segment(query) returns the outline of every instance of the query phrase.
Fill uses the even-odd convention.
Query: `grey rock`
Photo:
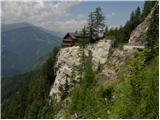
[[[135,30],[131,33],[129,41],[129,45],[145,45],[146,43],[145,38],[146,40],[146,34],[150,25],[150,22],[152,18],[154,12],[158,6],[158,4],[154,4],[156,5],[154,6],[149,14],[142,23],[137,26]]]

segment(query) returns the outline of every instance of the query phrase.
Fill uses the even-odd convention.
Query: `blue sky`
[[[46,28],[46,29],[55,31],[60,32],[72,32],[76,30],[80,30],[83,26],[87,24],[88,16],[90,12],[95,10],[96,7],[101,7],[105,16],[106,16],[106,22],[107,26],[112,27],[118,26],[120,25],[124,25],[127,20],[129,19],[131,12],[137,8],[138,7],[143,8],[144,1],[92,1],[88,2],[76,1],[63,1],[59,2],[51,1],[47,2],[43,0],[37,0],[39,1],[31,2],[33,1],[25,2],[12,2],[10,1],[2,2],[2,10],[1,8],[2,16],[2,23],[5,24],[15,23],[22,22],[26,22],[39,26]]]
[[[106,20],[106,24],[109,26],[117,26],[125,24],[125,23],[130,17],[131,12],[137,8],[139,6],[142,10],[143,8],[144,1],[137,1],[139,2],[135,1],[105,1],[97,2],[99,1],[95,1],[93,2],[83,2],[78,5],[73,6],[71,9],[71,10],[73,14],[74,15],[79,14],[83,14],[86,18],[87,19],[89,13],[95,9],[97,7],[101,7],[105,16],[107,17]]]

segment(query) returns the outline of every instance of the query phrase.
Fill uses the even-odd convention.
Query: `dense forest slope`
[[[131,17],[135,18],[130,20],[129,19],[124,27],[109,30],[106,35],[106,37],[93,43],[83,44],[78,44],[72,47],[56,49],[50,54],[48,59],[39,70],[28,73],[28,79],[26,73],[23,81],[15,91],[13,91],[12,96],[6,93],[2,103],[2,118],[158,118],[159,102],[158,94],[159,85],[158,87],[159,77],[158,61],[159,39],[159,7],[158,2],[150,2],[145,2],[143,13],[136,12],[139,14]],[[141,16],[141,19],[137,20],[136,16]],[[144,48],[138,46],[144,46]],[[132,47],[136,45],[137,47]],[[21,77],[16,79],[21,79]]]

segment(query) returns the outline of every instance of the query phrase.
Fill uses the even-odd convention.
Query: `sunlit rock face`
[[[150,25],[151,20],[153,16],[154,11],[158,8],[158,4],[154,4],[156,5],[154,6],[149,14],[142,23],[137,26],[136,29],[132,32],[130,37],[129,42],[128,44],[131,45],[145,45],[146,43],[146,36],[148,29]]]
[[[80,76],[77,69],[78,66],[81,65],[80,59],[81,54],[80,50],[81,51],[79,46],[72,46],[74,47],[62,48],[60,51],[58,57],[57,63],[55,67],[56,72],[56,76],[54,84],[52,86],[50,93],[50,97],[57,101],[61,101],[62,99],[63,93],[67,91],[71,91],[75,84],[76,83],[80,81]],[[121,65],[125,64],[126,60],[133,57],[137,53],[139,48],[143,47],[144,50],[144,46],[146,41],[146,34],[148,30],[153,14],[157,6],[155,6],[150,13],[141,24],[138,25],[135,30],[131,33],[130,38],[128,43],[125,47],[124,45],[124,50],[122,50],[114,49],[112,54],[111,57],[111,64],[115,66],[118,70],[119,69]],[[91,53],[92,57],[93,67],[96,71],[99,65],[103,65],[107,62],[111,47],[111,40],[102,39],[94,43],[90,44],[85,48],[84,52],[86,56],[89,56],[89,52]],[[113,70],[109,68],[107,68],[102,71],[101,81],[102,80],[103,81],[105,75],[108,79],[112,77],[117,70]]]
[[[107,40],[103,39],[98,42],[94,44],[91,44],[86,48],[85,53],[87,57],[88,55],[88,51],[91,51],[92,55],[92,57],[93,63],[95,68],[97,68],[99,64],[103,64],[106,63],[108,56],[111,46],[111,40]]]
[[[64,91],[68,88],[65,87],[70,86],[72,86],[72,83],[77,81],[78,83],[79,79],[79,76],[76,70],[76,66],[80,65],[80,58],[79,49],[80,49],[77,45],[76,47],[72,47],[64,48],[61,49],[58,55],[58,59],[55,67],[56,72],[56,76],[54,84],[53,84],[50,92],[50,96],[56,100],[56,101],[60,101],[61,99],[61,95],[62,97],[63,91]],[[74,76],[72,75],[75,74]]]
[[[63,99],[62,97],[64,93],[64,92],[68,91],[67,92],[71,91],[75,84],[76,82],[77,84],[80,80],[80,75],[77,67],[81,65],[80,59],[81,59],[80,55],[81,57],[80,47],[78,46],[74,46],[72,47],[62,48],[59,53],[57,57],[58,58],[57,61],[55,68],[56,72],[56,76],[55,81],[50,91],[50,97],[58,102],[59,102]],[[97,68],[99,66],[97,65],[106,63],[108,57],[109,51],[111,47],[111,40],[107,40],[103,39],[93,44],[88,45],[85,49],[84,51],[86,56],[90,55],[89,54],[89,51],[91,51],[92,57],[93,66],[96,70]]]
[[[112,40],[101,39],[95,43],[89,44],[85,46],[84,52],[86,57],[90,55],[92,55],[92,61],[94,70],[98,70],[97,69],[99,65],[103,66],[101,70],[102,71],[96,73],[96,78],[97,84],[103,84],[104,82],[108,82],[116,80],[119,80],[119,76],[122,72],[123,71],[127,71],[127,69],[126,65],[141,51],[145,48],[145,41],[146,43],[145,34],[146,34],[154,11],[156,7],[155,6],[152,10],[152,11],[142,23],[137,26],[135,30],[131,33],[130,38],[128,44],[124,45],[123,49],[115,48],[112,47]],[[61,110],[60,110],[56,116],[56,118],[65,118],[65,109],[67,105],[70,105],[68,103],[72,102],[70,97],[68,94],[65,98],[64,95],[66,92],[70,93],[76,85],[76,83],[80,83],[80,76],[78,67],[81,66],[81,61],[82,49],[78,46],[72,46],[74,47],[62,48],[61,48],[58,55],[57,54],[57,59],[58,59],[55,67],[56,75],[55,81],[52,86],[50,91],[50,95],[51,99],[49,100],[53,100],[60,103],[62,106]],[[76,119],[78,115],[78,113],[74,113],[72,118]]]

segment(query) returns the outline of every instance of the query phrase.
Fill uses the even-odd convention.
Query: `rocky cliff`
[[[81,51],[79,46],[72,46],[74,47],[63,48],[59,51],[57,63],[55,67],[56,72],[56,76],[54,84],[52,86],[50,93],[51,98],[55,99],[58,102],[60,102],[62,98],[64,91],[71,91],[74,84],[79,82],[80,74],[79,76],[78,66],[81,64],[80,59]],[[92,60],[94,64],[94,69],[98,69],[97,68],[100,63],[102,65],[106,63],[107,61],[108,56],[110,48],[111,48],[111,40],[107,40],[103,39],[97,42],[98,43],[88,45],[85,49],[84,51],[86,56],[90,55],[89,54],[89,52],[90,50],[93,57]]]
[[[101,71],[97,76],[97,83],[99,83],[110,80],[115,80],[117,76],[118,73],[124,69],[120,69],[125,67],[122,67],[131,59],[135,57],[135,56],[140,50],[144,49],[146,36],[147,30],[148,30],[153,13],[158,5],[156,4],[153,8],[151,12],[142,23],[137,26],[135,30],[131,33],[127,48],[126,46],[125,49],[120,50],[118,49],[112,48],[112,40],[102,39],[95,43],[89,44],[84,50],[85,55],[88,56],[90,51],[92,55],[92,60],[94,69],[97,69],[99,65],[103,66]],[[73,89],[75,85],[76,84],[80,82],[80,74],[78,69],[81,64],[81,53],[82,55],[81,48],[78,46],[72,46],[74,47],[62,48],[61,49],[57,57],[58,58],[57,63],[55,67],[56,72],[56,76],[55,81],[51,88],[50,93],[51,100],[53,99],[57,102],[61,102],[69,98],[64,95],[66,92],[70,93]],[[57,116],[57,118],[61,118],[64,111],[60,111]],[[137,46],[140,46],[139,49]]]
[[[145,42],[147,31],[150,25],[150,22],[153,16],[154,11],[156,10],[158,6],[158,1],[152,9],[150,13],[149,14],[142,23],[138,25],[134,31],[132,32],[130,37],[129,42],[128,44],[131,45],[145,45]]]
[[[76,69],[76,66],[77,68],[79,64],[80,66],[80,53],[79,51],[80,47],[76,46],[77,47],[72,47],[64,48],[59,51],[57,63],[55,67],[56,71],[56,76],[55,81],[52,87],[50,92],[50,96],[55,99],[58,103],[61,99],[61,97],[64,91],[67,89],[66,86],[69,86],[71,90],[72,83],[77,82],[79,82],[79,77],[78,73]]]

